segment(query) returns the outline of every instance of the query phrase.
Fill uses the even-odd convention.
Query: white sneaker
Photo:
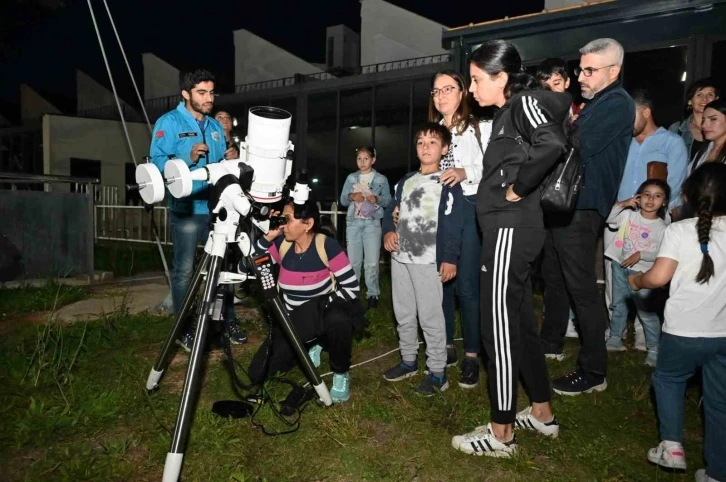
[[[567,338],[579,338],[579,335],[576,327],[574,323],[574,320],[570,319],[568,322],[567,330],[565,336]]]
[[[696,471],[695,476],[695,481],[698,482],[719,482],[718,480],[710,477],[706,474],[706,470],[704,469],[700,469]]]
[[[487,424],[476,428],[475,430],[469,433],[452,437],[452,447],[467,454],[480,456],[484,455],[492,457],[505,458],[509,458],[516,452],[518,444],[515,434],[510,442],[500,442],[494,435],[491,429],[491,424]]]
[[[557,438],[559,433],[559,423],[556,417],[555,417],[549,422],[544,423],[539,421],[533,416],[531,414],[531,406],[517,413],[514,425],[514,429],[521,429],[534,430],[546,436]]]
[[[662,467],[681,470],[686,470],[687,464],[686,466],[685,452],[681,444],[676,442],[668,441],[662,441],[659,445],[649,450],[647,456],[649,461]]]
[[[644,338],[640,338],[636,336],[634,343],[634,349],[638,351],[645,352],[649,351],[647,349],[646,343]]]

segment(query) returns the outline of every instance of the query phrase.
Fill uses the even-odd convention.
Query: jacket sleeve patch
[[[164,135],[164,131],[162,130],[158,130],[155,135],[157,139],[158,138],[162,138]]]

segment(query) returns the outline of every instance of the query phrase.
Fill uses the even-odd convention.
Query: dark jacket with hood
[[[539,90],[526,90],[511,97],[496,113],[493,120],[492,133],[483,158],[483,174],[477,196],[477,215],[480,226],[484,229],[523,227],[543,227],[543,215],[540,203],[541,194],[540,186],[547,175],[566,150],[565,126],[572,100],[570,94]],[[523,199],[516,202],[508,202],[505,197],[509,185],[513,185],[513,191]]]

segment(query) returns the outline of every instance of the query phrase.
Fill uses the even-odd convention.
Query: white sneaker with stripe
[[[649,461],[662,467],[681,470],[686,470],[687,467],[684,448],[680,443],[671,441],[661,441],[659,445],[649,450],[647,456]]]
[[[472,432],[452,438],[452,447],[467,454],[481,456],[483,455],[492,457],[503,458],[509,458],[516,452],[518,444],[515,434],[510,442],[500,442],[494,435],[491,429],[491,424],[476,427]]]
[[[538,421],[535,417],[531,415],[531,405],[517,414],[514,424],[515,430],[518,429],[534,430],[546,436],[557,438],[559,434],[559,423],[556,417],[553,417],[552,421],[546,423]]]

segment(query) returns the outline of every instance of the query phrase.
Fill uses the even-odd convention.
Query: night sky
[[[360,32],[360,3],[356,0],[269,1],[233,0],[192,1],[181,0],[107,0],[139,87],[143,89],[141,53],[152,52],[178,68],[203,67],[213,71],[219,80],[219,92],[232,91],[234,81],[234,51],[232,30],[244,28],[310,62],[325,62],[325,27],[342,23]],[[0,11],[0,71],[4,80],[0,84],[0,102],[19,103],[19,83],[25,82],[50,97],[51,101],[75,105],[75,69],[81,69],[107,86],[108,81],[86,0],[5,0]],[[477,0],[449,0],[442,2],[415,0],[388,0],[389,2],[448,26],[456,26],[543,10],[544,0],[515,0],[500,2]],[[123,98],[135,104],[131,85],[102,1],[91,0],[116,83]]]

